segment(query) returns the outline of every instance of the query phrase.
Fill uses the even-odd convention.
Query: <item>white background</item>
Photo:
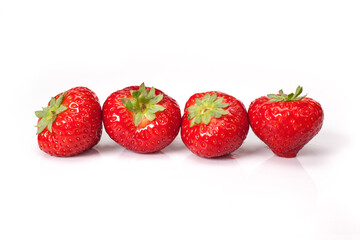
[[[277,1],[150,1],[0,0],[1,153],[0,168],[0,239],[52,239],[276,239],[360,239],[359,149],[359,126],[358,88],[360,59],[360,19],[358,1]],[[76,86],[86,86],[96,92],[102,104],[112,92],[141,82],[157,87],[177,100],[183,110],[186,101],[193,93],[214,90],[222,91],[241,99],[247,108],[252,100],[263,95],[276,92],[281,88],[287,93],[302,85],[305,93],[322,104],[325,114],[323,129],[294,159],[277,158],[250,130],[244,144],[230,156],[215,160],[199,158],[186,149],[179,137],[168,147],[159,153],[146,155],[132,153],[113,142],[104,131],[101,141],[94,149],[73,158],[58,158],[49,156],[39,150],[35,133],[36,118],[34,112],[47,104],[51,96]]]

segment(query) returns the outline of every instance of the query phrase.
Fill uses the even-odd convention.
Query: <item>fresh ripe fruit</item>
[[[249,124],[247,112],[242,102],[231,96],[221,92],[210,91],[212,92],[199,93],[192,95],[186,104],[182,122],[181,135],[183,141],[187,148],[197,155],[203,157],[219,157],[231,153],[240,147],[247,135],[249,128]]]
[[[181,114],[179,106],[175,100],[156,88],[147,88],[144,83],[139,86],[131,86],[115,92],[110,95],[106,100],[103,106],[103,118],[105,129],[109,136],[116,142],[128,149],[140,153],[149,153],[158,151],[169,145],[175,138],[178,134],[181,122]]]
[[[52,98],[47,107],[43,108],[43,110],[34,112],[39,119],[37,126],[38,143],[41,150],[51,155],[58,156],[62,156],[66,157],[75,155],[93,147],[100,141],[102,131],[101,108],[99,100],[95,93],[85,87],[75,87]]]
[[[300,96],[303,89],[299,86],[293,94],[285,95],[281,89],[278,94],[269,94],[255,100],[250,104],[248,113],[251,126],[253,131],[262,141],[266,143],[275,154],[281,157],[286,157],[288,158],[295,157],[299,151],[301,149],[320,131],[323,121],[323,111],[319,103],[312,99],[305,96]]]

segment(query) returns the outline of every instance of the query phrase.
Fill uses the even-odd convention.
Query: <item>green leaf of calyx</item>
[[[50,101],[50,107],[54,106],[56,102],[56,100],[53,96]]]
[[[159,103],[163,98],[163,94],[158,94],[160,95],[157,95],[150,100],[150,103],[155,104]]]
[[[153,121],[156,117],[156,115],[155,114],[150,112],[146,112],[144,115],[149,121]]]
[[[35,114],[38,118],[42,118],[46,116],[46,112],[44,111],[39,110],[41,111],[36,111]]]
[[[139,86],[139,90],[137,91],[142,92],[143,92],[147,89],[145,89],[145,85],[144,82]]]
[[[210,94],[208,93],[204,95],[206,96],[203,97],[203,101],[208,102],[210,102]]]
[[[287,96],[288,100],[292,100],[294,96],[294,93],[291,93]]]
[[[36,134],[38,135],[39,134],[47,127],[48,123],[48,121],[44,118],[42,118],[38,123],[36,126],[38,129]]]
[[[133,119],[135,126],[137,126],[142,122],[143,118],[143,114],[140,113],[142,112],[138,112],[134,115],[134,119]]]
[[[136,99],[139,98],[140,94],[140,92],[138,91],[132,91],[131,93],[132,97]]]
[[[127,100],[129,101],[126,101],[126,105],[125,106],[129,111],[133,112],[134,110],[134,105],[132,101],[131,100]]]
[[[280,97],[276,94],[268,94],[266,95],[270,98],[277,98]]]
[[[149,98],[153,98],[155,95],[155,89],[156,88],[152,87],[149,92],[148,97]]]
[[[159,112],[160,111],[164,111],[165,109],[166,108],[160,105],[153,105],[149,107],[148,112],[153,113]]]
[[[190,127],[194,126],[194,125],[202,123],[201,122],[201,116],[196,116],[191,122],[191,123]]]
[[[207,125],[210,123],[212,115],[208,114],[204,114],[203,116],[202,114],[202,119],[201,119],[204,124]]]
[[[67,91],[63,93],[57,98],[59,99],[56,99],[55,104],[55,105],[58,109],[62,104],[68,92]]]
[[[195,105],[201,105],[202,103],[202,101],[198,98],[196,98],[195,101]],[[193,106],[194,106],[194,105],[193,104]],[[191,105],[191,107],[192,107],[192,106]]]
[[[59,108],[57,108],[55,112],[56,114],[57,115],[61,113],[62,112],[63,112],[68,108],[66,106],[62,105],[60,105]]]
[[[210,102],[215,102],[213,101],[217,100],[217,95],[215,92],[214,94],[210,96],[209,101]],[[219,97],[219,101],[221,99],[221,101],[224,100],[220,98]]]

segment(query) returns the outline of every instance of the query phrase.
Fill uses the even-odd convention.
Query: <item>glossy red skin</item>
[[[85,87],[76,87],[69,90],[62,104],[69,108],[58,115],[52,127],[52,133],[50,133],[46,127],[38,136],[38,142],[40,149],[49,154],[55,156],[69,157],[80,153],[95,146],[100,140],[102,132],[102,123],[101,106],[98,98],[94,92]],[[61,93],[54,97],[57,99]]]
[[[324,114],[320,104],[311,98],[303,98],[302,100],[286,102],[277,102],[269,103],[270,98],[264,96],[255,100],[250,104],[248,113],[251,126],[253,131],[262,141],[266,143],[273,152],[278,156],[287,158],[296,157],[297,153],[320,131],[323,123]]]
[[[211,92],[198,93],[191,96],[185,106],[184,114],[182,119],[181,136],[184,143],[188,149],[198,156],[210,158],[219,157],[231,153],[236,150],[241,146],[247,135],[249,128],[248,116],[245,108],[242,102],[227,94],[215,91],[209,91]],[[188,113],[187,108],[195,104],[195,98],[202,98],[207,93],[212,94],[217,93],[218,98],[220,97],[224,97],[224,102],[229,104],[229,106],[223,109],[230,113],[219,118],[215,118],[213,117],[208,125],[201,123],[190,127],[191,120],[188,119]]]
[[[142,153],[148,153],[160,151],[171,143],[175,138],[179,132],[181,121],[181,114],[178,102],[158,89],[155,89],[155,95],[163,94],[163,99],[158,104],[163,106],[166,110],[156,113],[156,118],[152,121],[145,120],[140,125],[136,127],[133,121],[133,113],[127,109],[126,109],[121,100],[123,98],[132,98],[130,90],[138,90],[140,86],[131,86],[112,93],[106,100],[103,106],[103,120],[106,132],[116,142],[126,148],[135,152]],[[146,87],[149,91],[151,89]]]

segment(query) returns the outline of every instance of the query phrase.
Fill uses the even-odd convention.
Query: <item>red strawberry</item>
[[[323,121],[323,111],[319,103],[312,99],[305,96],[300,96],[303,89],[299,86],[296,90],[296,92],[288,95],[284,94],[281,89],[278,94],[271,94],[258,98],[251,103],[249,109],[249,119],[253,131],[261,140],[265,142],[277,156],[290,158],[296,156],[300,149],[302,149],[321,129]]]
[[[102,132],[101,107],[98,98],[94,92],[85,87],[75,87],[52,98],[47,107],[43,108],[43,110],[34,112],[39,119],[37,127],[38,143],[41,150],[51,155],[58,156],[66,156],[64,157],[75,155],[93,147],[99,142]]]
[[[175,138],[178,134],[181,122],[181,115],[179,106],[175,100],[156,88],[147,88],[144,83],[139,86],[131,86],[115,92],[110,95],[106,100],[103,106],[103,118],[105,129],[111,138],[118,143],[126,148],[139,153],[147,153],[159,151],[169,145]]]
[[[245,108],[242,102],[231,96],[221,92],[213,92],[199,93],[192,95],[186,104],[182,122],[181,135],[183,141],[189,150],[198,155],[204,157],[219,157],[231,153],[240,147],[247,135],[249,128],[248,116]]]

